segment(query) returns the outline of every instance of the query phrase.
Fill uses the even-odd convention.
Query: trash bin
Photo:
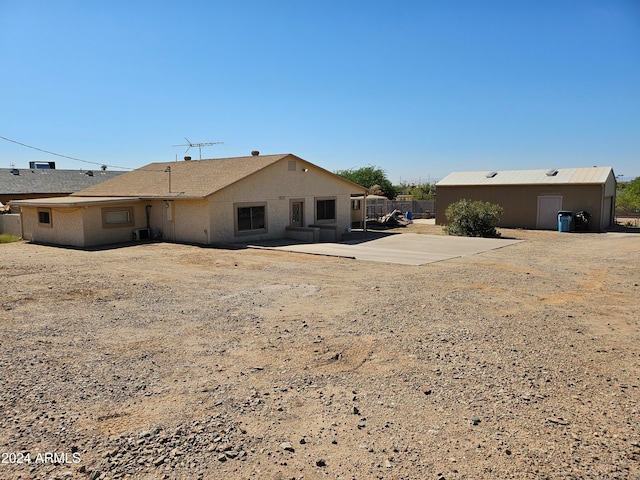
[[[588,231],[588,226],[591,215],[586,211],[580,211],[575,214],[574,220],[575,231]]]
[[[571,224],[573,213],[572,211],[558,211],[558,232],[571,232]]]

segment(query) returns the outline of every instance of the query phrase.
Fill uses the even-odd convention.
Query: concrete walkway
[[[476,238],[432,235],[409,233],[391,234],[379,238],[335,243],[297,244],[273,246],[249,245],[253,248],[265,248],[283,251],[342,257],[378,262],[411,265],[422,265],[478,253],[518,243],[520,240],[485,238]]]

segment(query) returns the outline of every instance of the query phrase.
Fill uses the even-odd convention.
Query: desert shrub
[[[448,223],[444,226],[444,230],[447,234],[452,235],[475,237],[499,237],[501,233],[498,233],[496,229],[504,209],[499,205],[488,202],[474,201],[463,199],[448,206],[445,212]]]

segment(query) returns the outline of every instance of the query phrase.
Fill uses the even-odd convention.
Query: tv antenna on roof
[[[182,144],[172,145],[172,147],[182,146],[186,146],[188,147],[185,152],[185,153],[189,151],[190,148],[194,147],[198,147],[199,149],[199,157],[200,161],[202,158],[201,151],[202,153],[202,148],[206,146],[210,146],[218,144],[222,144],[225,142],[205,142],[195,143],[191,142],[188,138],[184,137],[187,142],[187,144]]]

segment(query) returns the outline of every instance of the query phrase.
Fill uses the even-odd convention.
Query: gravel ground
[[[373,479],[640,478],[640,234],[587,234],[502,230],[502,236],[526,240],[503,249],[418,267],[260,250],[230,250],[158,243],[94,251],[66,249],[20,243],[0,245],[0,324],[2,328],[0,408],[1,479],[199,479],[240,478],[299,479]],[[405,231],[439,235],[439,226],[413,225]]]

